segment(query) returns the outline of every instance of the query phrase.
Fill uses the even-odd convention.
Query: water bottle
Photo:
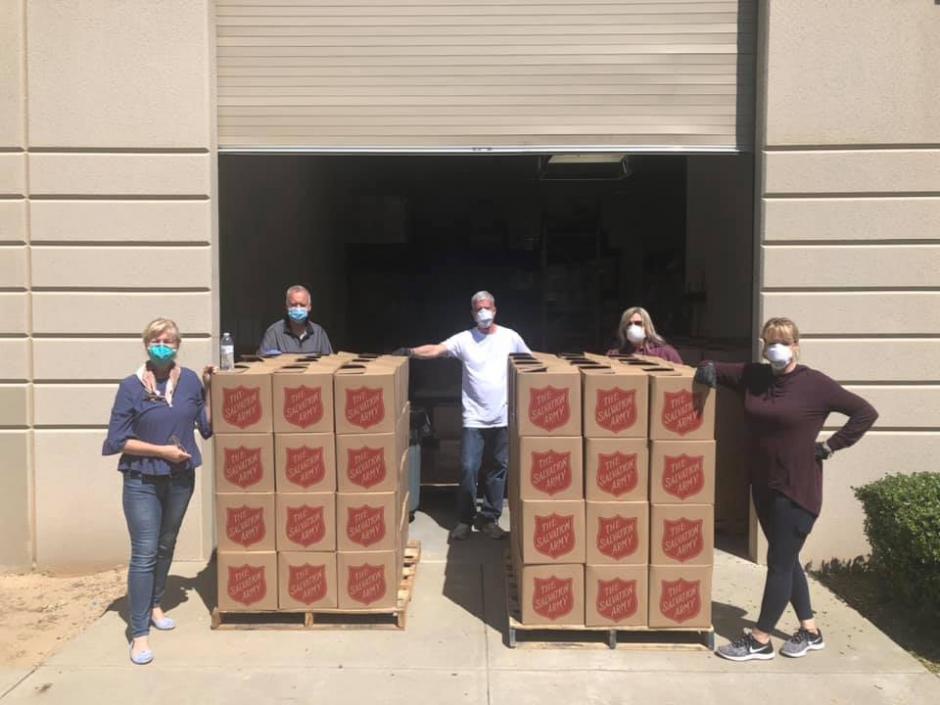
[[[226,332],[221,336],[220,347],[220,370],[230,370],[234,368],[234,339],[230,333]]]

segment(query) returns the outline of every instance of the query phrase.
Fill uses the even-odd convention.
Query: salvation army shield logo
[[[701,492],[704,488],[705,481],[704,464],[704,455],[690,456],[684,453],[678,456],[664,456],[664,469],[662,479],[662,488],[666,493],[679,499],[684,500]]]
[[[597,485],[600,490],[615,497],[619,497],[636,489],[638,485],[639,478],[637,466],[637,454],[626,454],[618,451],[611,454],[598,453]]]
[[[367,429],[382,422],[385,416],[384,397],[382,388],[369,388],[364,386],[359,388],[347,389],[346,394],[345,417],[348,423],[363,429]]]
[[[563,579],[552,576],[546,579],[534,578],[534,588],[532,598],[532,608],[538,614],[550,620],[556,620],[570,613],[574,605],[574,598],[572,594],[573,587],[571,578]]]
[[[687,581],[681,578],[674,581],[662,580],[659,608],[661,614],[672,621],[680,624],[694,618],[699,615],[702,605],[700,590],[700,581]]]
[[[350,507],[347,511],[346,534],[349,540],[364,547],[380,542],[386,536],[386,527],[384,507],[373,507],[364,505],[359,507]]]
[[[352,599],[364,605],[368,605],[381,599],[385,596],[387,590],[384,567],[380,565],[373,565],[366,563],[359,566],[348,566],[346,594]]]
[[[320,483],[325,479],[326,473],[324,458],[324,452],[322,447],[312,448],[305,446],[286,449],[285,476],[290,483],[306,489]]]
[[[245,564],[241,566],[229,566],[226,592],[233,601],[249,606],[263,599],[266,595],[267,589],[264,570],[263,566],[253,566]]]
[[[613,622],[619,622],[633,616],[638,611],[637,580],[625,580],[617,578],[607,581],[599,579],[597,585],[597,593],[595,603],[595,608],[598,614]]]
[[[322,541],[326,533],[326,528],[323,514],[324,510],[322,506],[314,506],[303,505],[295,507],[287,507],[285,532],[289,541],[307,548]]]
[[[618,388],[607,390],[597,389],[595,412],[595,421],[598,426],[613,433],[619,433],[633,426],[637,419],[636,396],[636,390],[626,390]]]
[[[635,553],[639,545],[638,517],[626,517],[619,515],[608,517],[598,517],[598,525],[596,537],[596,548],[602,554],[616,560],[620,560]]]
[[[661,416],[661,421],[664,428],[678,435],[683,436],[700,428],[703,422],[703,418],[696,408],[693,395],[691,391],[684,389],[677,392],[665,392]]]
[[[243,445],[236,448],[224,448],[223,475],[228,483],[244,489],[260,482],[264,475],[264,471],[260,448],[247,448]]]
[[[246,548],[263,540],[266,534],[263,507],[250,507],[246,505],[226,508],[226,535],[229,540]]]
[[[690,520],[683,517],[675,521],[667,520],[663,521],[664,526],[662,538],[662,551],[668,557],[679,562],[685,562],[699,556],[704,548],[703,519]]]
[[[554,513],[547,516],[535,515],[535,525],[533,535],[533,545],[538,552],[553,559],[556,559],[572,551],[575,545],[574,515],[562,515]]]
[[[572,484],[571,452],[560,453],[550,450],[545,452],[532,452],[529,477],[531,485],[538,491],[551,496],[568,489]]]
[[[262,405],[259,387],[250,388],[243,386],[236,387],[223,389],[222,416],[226,423],[241,429],[245,429],[259,422],[262,416]]]
[[[320,421],[323,417],[322,389],[318,387],[308,387],[303,385],[295,388],[285,388],[282,414],[284,419],[290,424],[302,429],[307,429]]]
[[[528,418],[532,424],[547,431],[551,431],[565,425],[569,420],[571,414],[569,399],[569,390],[565,388],[556,388],[549,385],[543,388],[531,388],[528,409]]]
[[[325,565],[314,566],[307,563],[289,566],[288,593],[291,598],[306,605],[311,605],[323,599],[327,595],[328,587]]]
[[[347,478],[353,484],[366,489],[373,487],[386,479],[387,471],[383,448],[375,448],[364,447],[356,449],[347,449]]]

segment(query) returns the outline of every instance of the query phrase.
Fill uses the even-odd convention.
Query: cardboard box
[[[274,610],[278,608],[277,556],[274,551],[245,552],[220,550],[217,555],[218,593],[218,606],[221,610],[234,611],[249,611]]]
[[[709,565],[713,564],[714,542],[714,509],[712,505],[673,505],[653,504],[651,511],[650,536],[650,563],[658,565]]]
[[[585,440],[585,496],[588,500],[601,501],[646,501],[648,497],[648,443],[645,439],[589,438]]]
[[[349,552],[339,551],[337,557],[338,604],[340,609],[370,609],[395,607],[401,575],[401,565],[396,551],[377,551]]]
[[[709,440],[714,438],[715,392],[706,386],[693,384],[694,369],[677,367],[668,371],[656,372],[649,372],[650,390],[650,408],[649,437],[654,440]]]
[[[585,625],[590,626],[644,626],[648,624],[648,566],[589,565],[585,569]]]
[[[215,434],[213,438],[214,445],[215,487],[216,492],[274,492],[275,485],[274,439],[268,432],[258,434]]]
[[[514,441],[518,448],[516,463],[510,468],[510,480],[518,485],[518,491],[516,496],[522,499],[583,499],[582,437],[542,436],[544,437],[522,437]]]
[[[275,497],[273,493],[218,493],[215,495],[218,544],[219,551],[272,551],[276,548]]]
[[[614,564],[647,565],[649,557],[649,505],[645,502],[599,502],[587,501],[586,506],[586,563],[591,564]]]
[[[518,367],[514,374],[514,394],[510,402],[510,423],[519,436],[582,436],[581,413],[581,388],[580,375],[576,367],[560,361],[558,365]]]
[[[561,564],[559,565],[521,565],[517,577],[521,600],[520,608],[522,624],[571,625],[583,625],[585,617],[584,600],[584,566],[577,564]]]
[[[319,434],[274,434],[275,460],[275,488],[278,493],[332,492],[336,490],[336,468],[335,437],[331,432]]]
[[[402,372],[403,367],[375,361],[362,362],[352,361],[337,369],[334,379],[335,429],[337,434],[380,433],[394,433],[399,416],[403,413],[407,397],[407,388],[401,389],[402,378],[407,379],[407,374]]]
[[[231,433],[270,433],[273,428],[271,367],[258,363],[247,364],[239,362],[233,370],[221,371],[214,375],[211,387],[212,418],[214,432],[222,434]]]
[[[336,501],[334,493],[312,493],[302,494],[276,494],[276,546],[278,551],[309,551],[313,552],[332,551],[336,550]]]
[[[278,552],[278,605],[280,610],[289,611],[303,611],[316,608],[336,608],[338,604],[336,561],[336,554],[331,552],[287,552]]]
[[[278,368],[273,374],[272,383],[274,418],[274,432],[279,433],[328,433],[334,431],[333,374],[339,366],[338,362],[317,361],[312,363],[290,365]]]
[[[396,549],[399,524],[400,497],[395,491],[381,493],[338,493],[336,506],[337,536],[337,546],[339,551],[392,551]]]
[[[713,504],[715,496],[715,472],[716,442],[707,441],[652,441],[650,452],[650,502],[666,504],[670,503]]]
[[[590,437],[646,438],[648,433],[648,382],[645,374],[628,367],[611,368],[607,366],[591,365],[581,367],[584,435]]]
[[[649,626],[653,628],[687,627],[702,627],[707,628],[711,626],[712,610],[711,590],[712,586],[712,566],[664,566],[654,565],[650,567],[649,590]]]
[[[394,491],[399,483],[399,468],[402,455],[408,447],[409,425],[409,414],[403,414],[398,419],[398,426],[393,433],[356,434],[341,434],[336,436],[337,485],[339,492],[371,492]]]
[[[522,559],[527,564],[568,563],[583,563],[585,559],[585,504],[583,500],[541,501],[521,500],[520,520]]]

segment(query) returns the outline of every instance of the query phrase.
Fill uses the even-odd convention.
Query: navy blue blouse
[[[202,383],[197,374],[188,368],[181,368],[181,374],[173,395],[173,407],[169,406],[163,398],[152,399],[136,375],[129,376],[120,383],[112,409],[107,436],[102,447],[102,455],[122,453],[118,463],[118,471],[135,471],[149,475],[166,475],[202,465],[201,453],[195,442],[194,430],[197,426],[203,439],[211,438],[212,430],[207,419]],[[184,463],[174,465],[160,458],[129,455],[122,452],[127,441],[134,439],[157,445],[172,445],[174,435],[192,458]],[[166,388],[161,384],[157,387],[161,392]]]

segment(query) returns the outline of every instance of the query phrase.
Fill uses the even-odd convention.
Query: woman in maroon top
[[[750,438],[750,487],[760,525],[768,541],[767,574],[760,614],[755,628],[741,638],[717,649],[720,656],[733,660],[770,659],[775,655],[769,638],[788,602],[793,605],[801,626],[780,650],[784,656],[797,657],[824,647],[822,634],[814,620],[806,578],[798,555],[820,511],[822,500],[822,461],[857,442],[877,419],[877,413],[867,401],[848,391],[826,375],[797,363],[799,352],[799,331],[793,320],[772,317],[762,329],[763,355],[771,364],[705,362],[697,369],[695,381],[714,387],[720,384],[733,388],[742,395]],[[829,414],[835,412],[849,416],[847,423],[823,443],[816,440]]]
[[[657,333],[649,313],[643,307],[630,307],[623,312],[618,330],[618,347],[607,351],[607,355],[628,354],[648,355],[661,358],[667,361],[682,364],[682,360],[677,351],[671,346]]]

